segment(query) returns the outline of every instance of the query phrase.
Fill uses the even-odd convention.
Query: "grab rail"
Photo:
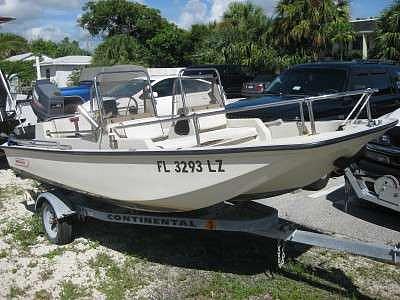
[[[15,143],[19,145],[28,146],[35,146],[49,148],[54,148],[64,150],[71,150],[73,146],[68,145],[64,145],[57,141],[36,140],[14,140],[13,138],[9,138],[9,143]]]
[[[94,130],[96,130],[100,127],[99,126],[97,123],[81,105],[79,105],[78,108],[79,113],[94,127]]]
[[[369,105],[369,100],[373,93],[377,91],[373,89],[368,89],[364,90],[361,90],[331,94],[328,95],[314,96],[271,103],[256,105],[249,107],[243,107],[229,110],[223,109],[217,111],[197,113],[193,112],[187,115],[160,119],[156,120],[130,124],[117,125],[112,129],[121,129],[148,125],[167,122],[174,122],[184,120],[193,120],[194,124],[197,143],[200,145],[200,129],[196,125],[199,118],[229,113],[234,113],[283,106],[287,105],[300,104],[300,111],[304,128],[305,124],[304,109],[303,111],[302,106],[305,102],[307,104],[311,127],[313,136],[317,133],[316,130],[315,121],[312,104],[319,101],[323,100],[339,98],[349,96],[353,96],[362,95],[356,106],[346,119],[348,121],[360,105],[364,97],[366,99],[358,112],[361,112],[366,106],[368,111],[367,112],[369,124],[372,125],[372,118],[370,109],[368,109]],[[344,122],[343,125],[348,124]]]
[[[367,90],[371,92],[369,93],[364,93],[360,99],[358,100],[356,104],[348,115],[344,121],[341,126],[348,124],[351,117],[356,111],[358,107],[362,104],[357,114],[351,123],[353,123],[354,124],[359,117],[362,111],[366,106],[367,108],[367,116],[370,123],[372,120],[372,116],[370,104],[370,99],[373,94],[374,93],[380,91],[376,89],[369,89]]]

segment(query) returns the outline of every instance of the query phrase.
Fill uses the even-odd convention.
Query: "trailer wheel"
[[[325,176],[321,178],[315,182],[303,188],[304,190],[311,191],[317,191],[321,190],[326,187],[330,179],[328,175],[325,175]]]
[[[72,240],[72,227],[71,220],[66,219],[61,221],[57,219],[54,209],[51,204],[47,201],[45,201],[42,206],[41,211],[41,215],[44,229],[48,239],[53,243],[59,245],[69,244]]]

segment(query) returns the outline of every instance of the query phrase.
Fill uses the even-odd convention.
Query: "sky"
[[[16,21],[4,25],[0,25],[0,32],[13,32],[21,35],[30,40],[40,38],[58,41],[66,37],[76,40],[80,42],[81,47],[88,49],[93,49],[98,42],[77,26],[77,20],[82,12],[82,7],[88,0],[0,0],[0,15],[17,17]],[[214,20],[220,19],[224,11],[232,0],[140,0],[136,1],[151,7],[159,9],[163,16],[183,28],[189,28],[191,24],[198,23],[205,23]],[[391,4],[394,0],[351,0],[351,13],[353,18],[362,18],[375,16],[379,15],[382,10]],[[268,15],[273,15],[275,5],[278,0],[251,0],[249,1],[261,6]]]

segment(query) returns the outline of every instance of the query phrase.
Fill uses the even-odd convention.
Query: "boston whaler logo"
[[[25,168],[29,167],[29,160],[24,159],[20,158],[16,158],[15,160],[15,164],[16,166],[25,167]]]

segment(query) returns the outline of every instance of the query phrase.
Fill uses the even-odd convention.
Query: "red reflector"
[[[79,122],[79,117],[73,117],[69,119],[71,121],[69,122],[76,123],[74,122]]]
[[[259,92],[263,92],[264,90],[264,85],[262,84],[257,84],[256,87],[256,91]]]

